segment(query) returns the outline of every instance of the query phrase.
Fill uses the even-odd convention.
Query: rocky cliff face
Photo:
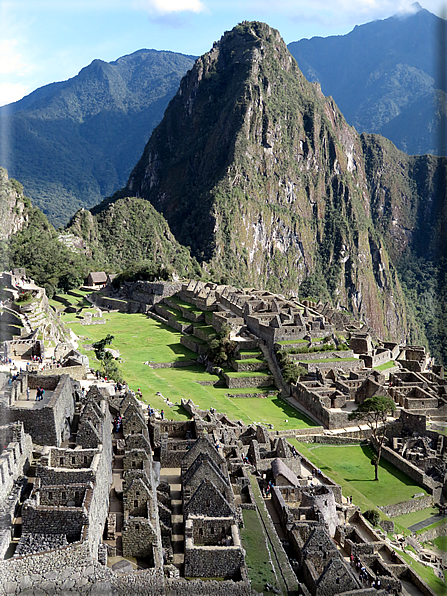
[[[319,86],[305,79],[277,31],[262,23],[243,23],[224,35],[211,51],[197,60],[193,68],[184,78],[161,123],[154,132],[124,191],[147,199],[165,216],[176,238],[191,247],[193,254],[205,262],[210,274],[243,285],[254,284],[296,294],[304,280],[313,279],[315,291],[349,307],[373,326],[380,335],[404,338],[410,330],[398,277],[390,263],[387,245],[374,224],[370,189],[365,166],[364,148],[360,136],[346,122],[331,98],[324,97]]]
[[[8,240],[14,234],[22,229],[28,223],[28,210],[29,202],[24,196],[21,184],[14,180],[10,180],[6,169],[0,168],[0,219],[1,223],[0,230],[0,240]]]

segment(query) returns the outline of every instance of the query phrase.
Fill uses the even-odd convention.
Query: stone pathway
[[[446,515],[441,515],[437,514],[437,515],[432,516],[429,518],[411,526],[408,529],[413,532],[417,532],[416,531],[424,528],[436,522],[441,520],[446,519]]]

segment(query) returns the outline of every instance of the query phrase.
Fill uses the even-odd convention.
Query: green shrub
[[[364,512],[363,517],[374,526],[378,526],[381,518],[379,512],[376,510],[372,510],[372,509]]]

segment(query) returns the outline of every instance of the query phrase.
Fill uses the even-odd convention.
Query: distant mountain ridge
[[[124,185],[132,168],[140,156],[153,128],[158,124],[169,101],[176,91],[181,78],[194,62],[194,57],[166,51],[140,50],[110,63],[96,59],[71,79],[40,88],[18,102],[0,108],[0,125],[4,130],[3,138],[8,138],[5,162],[0,164],[8,170],[10,176],[19,179],[24,186],[25,191],[56,226],[64,224],[77,209],[83,206],[92,206]]]
[[[306,78],[312,82],[319,82],[325,95],[331,95],[349,123],[356,127],[357,131],[381,134],[391,140],[400,149],[409,154],[438,154],[447,150],[444,146],[441,150],[437,132],[441,122],[439,108],[445,106],[445,89],[441,90],[439,57],[440,35],[446,35],[446,22],[415,3],[411,12],[357,26],[348,35],[306,39],[290,43],[288,47]]]

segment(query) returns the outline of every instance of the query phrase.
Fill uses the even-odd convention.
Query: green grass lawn
[[[314,423],[293,409],[276,395],[259,398],[234,399],[225,395],[232,391],[225,387],[203,386],[197,381],[218,382],[220,377],[206,373],[204,367],[200,365],[179,368],[153,369],[143,363],[146,361],[169,362],[194,359],[198,356],[180,343],[181,334],[168,326],[143,314],[105,313],[106,325],[82,326],[78,323],[69,323],[76,335],[85,337],[79,342],[89,344],[103,338],[110,333],[115,339],[110,347],[121,350],[123,375],[132,390],[141,388],[144,401],[159,409],[163,407],[167,418],[179,420],[189,417],[180,406],[168,407],[155,393],[159,391],[174,403],[180,403],[181,398],[192,399],[196,405],[202,409],[213,407],[219,412],[227,414],[230,419],[240,419],[247,424],[255,422],[272,423],[276,430],[313,427]],[[234,393],[255,393],[261,391],[254,388],[248,389],[234,389]],[[84,352],[89,356],[91,367],[97,366],[93,351]],[[73,321],[73,314],[62,315],[62,320]],[[259,375],[251,372],[249,376]],[[194,341],[202,341],[194,337]]]
[[[183,308],[196,315],[199,315],[205,312],[199,309],[195,306],[188,303],[174,296],[173,296],[168,299],[172,302]]]
[[[403,527],[408,528],[413,525],[429,518],[434,515],[439,513],[439,509],[432,507],[428,508],[393,518],[393,521]]]
[[[263,356],[262,351],[260,350],[246,350],[240,349],[238,352],[238,354],[246,356],[251,355],[249,356],[256,357]]]
[[[277,582],[271,564],[265,536],[256,510],[243,510],[244,528],[240,531],[242,544],[243,547],[246,551],[246,563],[250,580],[253,589],[260,593],[265,589],[265,584],[268,583],[277,586]]]
[[[194,327],[201,330],[203,332],[208,336],[215,336],[217,332],[216,331],[212,326],[203,324],[204,323],[193,323]]]
[[[441,550],[446,551],[447,553],[447,536],[440,536],[433,540],[434,545]]]
[[[426,492],[415,481],[382,458],[379,469],[379,482],[374,481],[374,467],[370,464],[374,452],[368,445],[347,445],[339,446],[318,444],[310,446],[290,439],[300,452],[336,482],[341,485],[344,495],[352,495],[354,504],[359,506],[363,512],[368,509],[374,509],[378,506],[394,504],[411,499],[415,493]]]
[[[260,362],[266,363],[265,358],[261,355],[257,358],[241,359],[235,360],[235,362],[240,363],[250,363],[257,364],[262,363]]]
[[[381,371],[388,370],[386,369],[392,368],[395,366],[395,362],[393,361],[389,361],[385,363],[376,367],[372,367],[375,369],[373,370]]]
[[[438,596],[446,596],[447,592],[447,572],[444,570],[444,577],[445,581],[443,581],[434,574],[432,567],[423,565],[417,561],[409,554],[405,552],[401,552],[400,554],[411,568],[427,583]]]

